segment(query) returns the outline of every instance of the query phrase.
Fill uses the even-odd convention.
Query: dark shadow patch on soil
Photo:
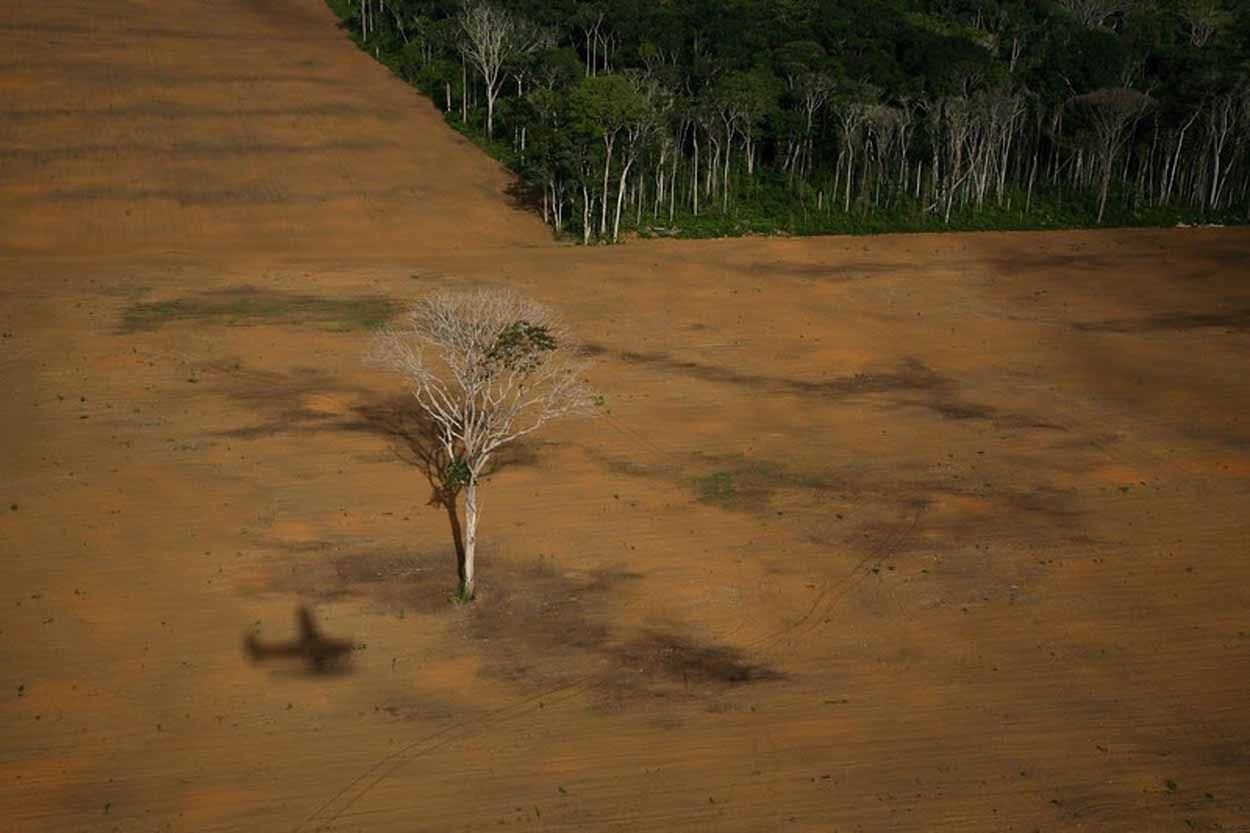
[[[301,34],[289,35],[269,29],[259,34],[250,34],[240,31],[219,32],[205,31],[198,27],[183,29],[176,29],[146,26],[127,26],[107,29],[108,36],[146,41],[157,39],[216,40],[232,43],[245,42],[259,42],[267,45],[277,42],[307,43],[307,37]],[[28,37],[36,31],[41,34],[73,34],[97,39],[102,35],[98,28],[77,26],[63,23],[40,23],[37,30],[26,26],[6,23],[0,25],[0,31]]]
[[[717,684],[724,685],[783,680],[785,675],[767,666],[751,662],[738,649],[705,643],[667,631],[647,631],[640,636],[613,649],[613,657],[627,669],[646,675],[659,675],[673,682],[685,684]]]
[[[519,568],[494,568],[479,579],[479,599],[470,609],[467,624],[469,635],[482,644],[486,659],[484,673],[527,687],[544,687],[564,680],[571,674],[589,674],[610,679],[614,698],[619,701],[622,695],[643,696],[656,687],[744,684],[784,679],[784,674],[752,660],[733,647],[709,643],[672,629],[650,630],[623,639],[608,624],[607,608],[612,596],[642,577],[616,566],[587,573],[565,573],[553,559],[541,559]]]
[[[920,260],[897,262],[876,260],[864,261],[841,261],[829,264],[813,263],[788,263],[781,261],[754,261],[736,266],[739,271],[754,277],[786,277],[842,283],[875,277],[916,273],[922,270],[942,269],[964,271],[972,265],[997,273],[1012,274],[1027,271],[1047,272],[1081,270],[1085,271],[1124,267],[1126,260],[1147,259],[1149,255],[1134,256],[1122,254],[1114,256],[1067,252],[1065,253],[1013,254],[1009,257],[964,255],[946,253],[933,263]]]
[[[465,719],[465,705],[461,703],[453,704],[443,699],[424,694],[417,694],[409,690],[399,690],[384,697],[381,703],[373,707],[373,712],[396,722],[457,722]]]
[[[556,560],[542,556],[520,564],[497,560],[478,574],[478,598],[467,611],[465,626],[469,637],[482,643],[488,661],[484,673],[515,683],[545,685],[581,669],[588,656],[603,654],[612,636],[602,614],[614,592],[639,578],[638,574],[619,567],[610,567],[591,572],[566,571]]]
[[[919,265],[914,263],[873,261],[843,262],[826,264],[814,263],[795,263],[779,260],[775,261],[755,261],[735,266],[738,270],[753,277],[777,277],[824,281],[836,283],[847,283],[877,276],[917,271]]]
[[[366,191],[358,189],[323,190],[301,193],[291,192],[258,182],[254,187],[220,190],[181,188],[119,188],[91,187],[55,190],[16,198],[16,203],[35,204],[50,202],[98,202],[119,201],[132,202],[147,201],[170,202],[187,207],[222,207],[288,205],[323,205],[339,200],[375,200],[380,201],[409,200],[422,195],[423,187],[416,184],[400,184]]]
[[[277,68],[264,72],[249,72],[227,71],[230,62],[223,62],[222,71],[199,71],[177,63],[164,66],[121,62],[105,56],[98,58],[72,58],[62,51],[43,63],[8,64],[9,75],[19,72],[36,77],[54,76],[73,80],[76,85],[106,85],[113,88],[141,85],[164,89],[210,85],[246,84],[252,85],[291,84],[332,89],[351,89],[352,82],[329,72],[318,73],[289,71]]]
[[[346,404],[342,409],[326,410],[313,406],[316,401],[341,400],[357,401],[371,394],[364,388],[344,383],[336,377],[319,368],[300,368],[288,373],[247,367],[238,362],[219,361],[201,365],[197,371],[199,378],[212,389],[262,417],[260,422],[218,432],[218,436],[230,439],[256,439],[285,434],[348,430],[369,430],[368,426]]]
[[[1222,268],[1242,266],[1250,265],[1250,248],[1243,246],[1224,246],[1220,247],[1207,248],[1202,251],[1202,256],[1212,260]]]
[[[1179,428],[1179,434],[1187,439],[1194,440],[1204,445],[1215,445],[1231,451],[1244,452],[1250,449],[1250,430],[1236,425],[1230,425],[1222,428],[1200,426],[1191,422]]]
[[[990,421],[1003,428],[1067,430],[1062,426],[1032,415],[1003,411],[990,405],[969,401],[962,396],[954,379],[942,375],[915,358],[906,359],[892,369],[819,380],[803,380],[749,373],[736,369],[675,358],[670,354],[654,352],[615,351],[598,344],[584,348],[589,355],[599,357],[606,355],[626,363],[654,368],[662,372],[677,373],[711,383],[739,386],[763,393],[785,394],[838,401],[872,396],[889,397],[896,406],[923,408],[944,419],[958,421]]]
[[[306,601],[323,602],[362,599],[390,614],[434,614],[448,609],[450,593],[455,589],[456,560],[449,541],[445,551],[432,550],[415,554],[398,547],[353,550],[348,542],[325,541],[290,543],[269,540],[262,542],[266,548],[282,553],[266,565],[261,592],[289,594]]]
[[[593,356],[611,352],[614,358],[629,364],[651,367],[667,372],[679,373],[709,382],[755,388],[763,391],[830,398],[843,398],[862,395],[925,391],[943,391],[950,387],[950,380],[940,376],[922,363],[915,360],[904,362],[895,370],[813,381],[748,373],[740,370],[676,358],[667,353],[627,351],[612,352],[598,346],[593,346]]]
[[[1098,514],[1082,502],[1080,495],[1073,491],[1049,487],[975,491],[944,483],[912,484],[903,487],[910,496],[906,505],[923,507],[915,527],[900,535],[901,524],[872,506],[847,506],[848,520],[866,514],[868,518],[850,525],[843,523],[813,524],[803,531],[812,543],[863,553],[868,572],[861,577],[888,594],[904,585],[942,604],[986,603],[1031,604],[1039,601],[1040,583],[1058,560],[1084,561],[1095,554],[1113,551],[1114,544],[1091,533],[1088,524]]]
[[[0,150],[0,160],[10,160],[24,164],[44,164],[63,159],[77,160],[92,157],[104,157],[111,160],[123,155],[175,159],[183,157],[221,159],[244,156],[291,157],[341,151],[367,153],[398,147],[397,143],[383,141],[356,139],[337,139],[318,143],[272,142],[178,142],[166,144],[130,142],[126,143],[87,143],[80,145],[56,148],[21,148]]]
[[[293,105],[266,107],[212,108],[188,107],[183,103],[152,100],[135,104],[104,108],[54,108],[11,110],[0,110],[0,121],[11,123],[27,121],[42,123],[51,118],[64,118],[92,122],[103,120],[131,121],[138,118],[154,118],[176,120],[256,119],[269,118],[280,120],[320,117],[343,117],[357,120],[392,121],[396,118],[375,109],[347,103]]]
[[[1250,307],[1233,311],[1204,313],[1196,312],[1178,312],[1161,314],[1142,319],[1116,319],[1088,322],[1079,322],[1072,325],[1077,331],[1101,333],[1141,333],[1159,331],[1185,331],[1210,328],[1250,333]]]
[[[1073,492],[1052,487],[1040,486],[1032,489],[1021,491],[999,491],[990,493],[995,502],[1003,506],[1015,524],[1022,514],[1038,520],[1043,524],[1060,529],[1071,529],[1074,523],[1085,514],[1076,505],[1076,500]]]
[[[628,477],[643,479],[665,477],[670,473],[668,466],[662,467],[646,463],[632,458],[605,453],[602,449],[594,447],[585,447],[585,453],[601,467],[612,474]]]
[[[1070,452],[1097,451],[1095,452],[1109,453],[1121,444],[1123,436],[1119,434],[1106,432],[1083,435],[1065,435],[1048,444],[1048,448],[1057,452],[1063,451]]]
[[[1090,271],[1121,270],[1136,260],[1153,260],[1152,255],[1144,254],[1135,256],[1130,253],[1118,253],[1114,255],[1100,255],[1085,253],[1047,253],[1031,254],[1020,252],[1007,257],[972,258],[971,262],[1002,275],[1027,274],[1036,272],[1045,274],[1073,270]],[[952,268],[958,264],[951,262]]]

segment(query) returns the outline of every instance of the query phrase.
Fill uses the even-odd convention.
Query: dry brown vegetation
[[[116,2],[107,14],[75,0],[21,1],[0,19],[0,381],[0,829],[19,831],[571,830],[1050,831],[1243,830],[1250,815],[1250,559],[1250,423],[1250,237],[1244,229],[636,243],[606,249],[552,245],[539,220],[509,204],[505,173],[445,129],[435,109],[345,41],[319,0]],[[592,382],[608,394],[609,416],[531,437],[498,462],[484,519],[478,604],[452,606],[454,557],[445,514],[433,508],[407,439],[412,404],[385,375],[360,368],[369,323],[429,290],[503,285],[559,307],[598,355]],[[341,673],[247,659],[242,636],[285,644],[299,603],[312,603],[324,634],[356,646]]]

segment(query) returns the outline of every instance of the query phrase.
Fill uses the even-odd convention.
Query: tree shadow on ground
[[[790,395],[827,401],[848,401],[873,397],[892,407],[922,409],[946,420],[987,422],[1001,428],[1065,430],[1062,426],[1033,415],[1008,411],[968,399],[955,379],[940,374],[915,357],[908,357],[891,369],[811,380],[775,376],[683,359],[661,352],[616,351],[599,344],[590,344],[585,347],[591,356],[607,356],[632,365],[648,367],[661,372],[680,375],[706,382],[734,386],[761,393]]]
[[[1220,329],[1230,332],[1250,332],[1250,307],[1218,312],[1181,312],[1161,313],[1142,319],[1117,319],[1083,322],[1078,322],[1072,325],[1075,330],[1086,332],[1122,334],[1145,333],[1160,331],[1185,331],[1203,329]]]
[[[447,517],[456,554],[459,579],[464,580],[465,542],[458,507],[461,488],[448,474],[453,461],[443,442],[438,424],[407,395],[365,402],[351,409],[356,418],[338,422],[334,427],[343,430],[367,432],[389,439],[395,457],[420,471],[431,488],[428,506],[442,509]],[[532,464],[537,460],[531,443],[515,442],[496,451],[483,478],[509,465]]]
[[[616,703],[630,699],[645,699],[678,686],[686,692],[784,680],[783,672],[757,661],[738,648],[691,634],[680,622],[654,623],[642,630],[621,632],[609,611],[626,595],[640,591],[644,576],[622,566],[604,566],[588,571],[567,569],[555,558],[541,558],[520,563],[501,563],[481,580],[482,602],[467,612],[466,631],[487,660],[482,673],[521,687],[540,690],[588,675],[607,681],[602,696]]]
[[[426,412],[413,405],[412,396],[389,399],[357,406],[354,410],[359,419],[358,428],[389,438],[397,457],[420,471],[432,489],[427,506],[442,508],[447,516],[455,550],[460,581],[465,581],[465,548],[463,531],[458,510],[460,486],[452,481],[448,473],[453,461],[442,440],[439,426]]]
[[[257,589],[264,594],[277,593],[325,603],[365,599],[381,612],[402,617],[409,615],[432,615],[447,610],[453,586],[445,563],[446,551],[442,547],[418,550],[398,545],[362,547],[355,540],[327,538],[319,541],[294,543],[268,539],[264,544],[275,553],[267,559],[263,584]]]

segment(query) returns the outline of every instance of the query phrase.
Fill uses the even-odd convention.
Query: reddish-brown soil
[[[438,112],[347,41],[318,0],[17,1],[0,16],[0,813],[0,831],[465,831],[501,828],[578,831],[1163,831],[1250,830],[1250,233],[1204,230],[635,243],[605,249],[554,245],[533,217],[510,204],[506,174],[443,126]],[[511,285],[561,307],[600,357],[594,376],[611,409],[603,419],[557,426],[516,448],[484,488],[480,601],[455,607],[450,536],[402,437],[409,405],[398,381],[361,367],[364,312],[439,287]],[[298,604],[311,603],[326,633],[357,646],[340,673],[312,674],[296,660],[249,661],[242,638],[290,639]]]

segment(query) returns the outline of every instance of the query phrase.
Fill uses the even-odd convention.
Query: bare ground
[[[136,3],[55,0],[8,5],[0,18],[0,379],[0,820],[11,831],[578,830],[1146,831],[1250,829],[1250,519],[1249,236],[1243,229],[640,243],[598,250],[552,245],[537,221],[508,203],[506,175],[443,126],[436,110],[349,45],[317,0]],[[371,321],[433,287],[512,285],[563,308],[600,358],[594,381],[609,394],[607,418],[557,428],[516,449],[485,489],[481,602],[457,608],[448,526],[407,457],[403,390],[358,363]],[[249,663],[243,634],[289,639],[298,603],[312,603],[326,632],[357,646],[342,674],[313,674],[297,663]]]

